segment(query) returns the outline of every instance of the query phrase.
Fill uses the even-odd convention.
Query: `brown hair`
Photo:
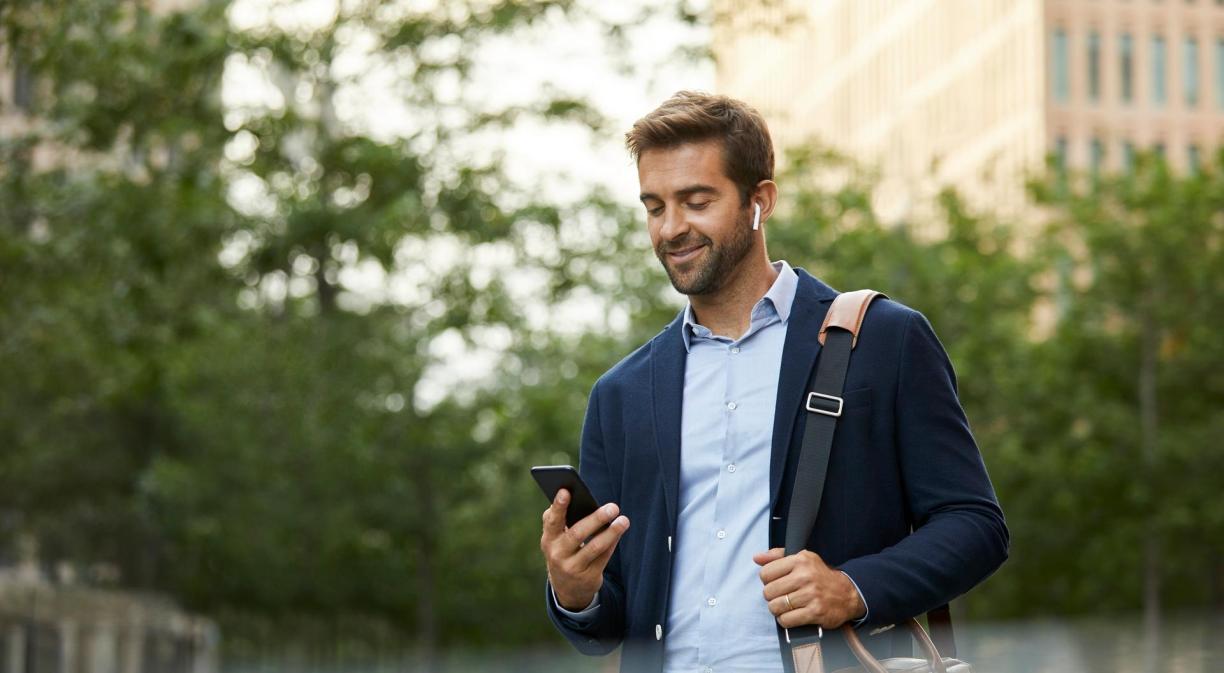
[[[751,192],[761,180],[773,180],[774,152],[767,125],[758,111],[741,101],[725,96],[693,91],[679,91],[657,108],[634,123],[630,131],[625,134],[626,147],[636,162],[646,150],[672,148],[685,143],[721,140],[725,174],[740,188],[741,204],[746,204]]]

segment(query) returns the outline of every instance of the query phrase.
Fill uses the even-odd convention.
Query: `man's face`
[[[741,205],[737,186],[724,174],[721,144],[715,140],[698,143],[686,143],[673,148],[647,150],[641,154],[638,163],[641,200],[647,212],[647,221],[653,247],[676,290],[687,295],[699,295],[715,292],[721,288],[753,247],[754,239],[749,208]]]

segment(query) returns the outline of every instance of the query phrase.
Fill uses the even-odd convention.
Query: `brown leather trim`
[[[795,673],[824,673],[821,645],[820,641],[803,645],[793,646],[791,649],[794,665]]]
[[[946,673],[946,668],[941,656],[937,650],[931,639],[921,625],[914,619],[910,619],[907,623],[912,635],[918,642],[920,648],[924,653],[934,673]]]
[[[841,631],[852,652],[862,665],[864,669],[870,673],[888,673],[887,669],[866,649],[853,627],[847,624],[841,627]],[[933,673],[946,673],[946,665],[924,629],[916,620],[911,618],[905,622],[912,635],[917,641],[926,658]]]
[[[884,667],[866,648],[863,644],[854,628],[848,624],[841,626],[841,631],[852,652],[862,665],[863,669],[869,673],[889,673]]]
[[[868,289],[863,289],[840,294],[835,298],[826,315],[818,335],[819,342],[824,345],[826,338],[826,333],[829,327],[839,327],[852,333],[852,348],[857,345],[857,340],[861,325],[871,301],[878,297],[888,297],[882,293]]]

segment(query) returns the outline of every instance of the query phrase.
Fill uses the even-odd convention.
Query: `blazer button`
[[[661,640],[662,636],[662,628],[660,624],[656,624],[655,629],[656,640]]]

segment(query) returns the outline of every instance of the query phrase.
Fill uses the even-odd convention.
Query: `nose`
[[[661,221],[659,232],[659,236],[665,241],[669,241],[681,238],[688,232],[689,228],[686,215],[683,208],[665,208]]]

